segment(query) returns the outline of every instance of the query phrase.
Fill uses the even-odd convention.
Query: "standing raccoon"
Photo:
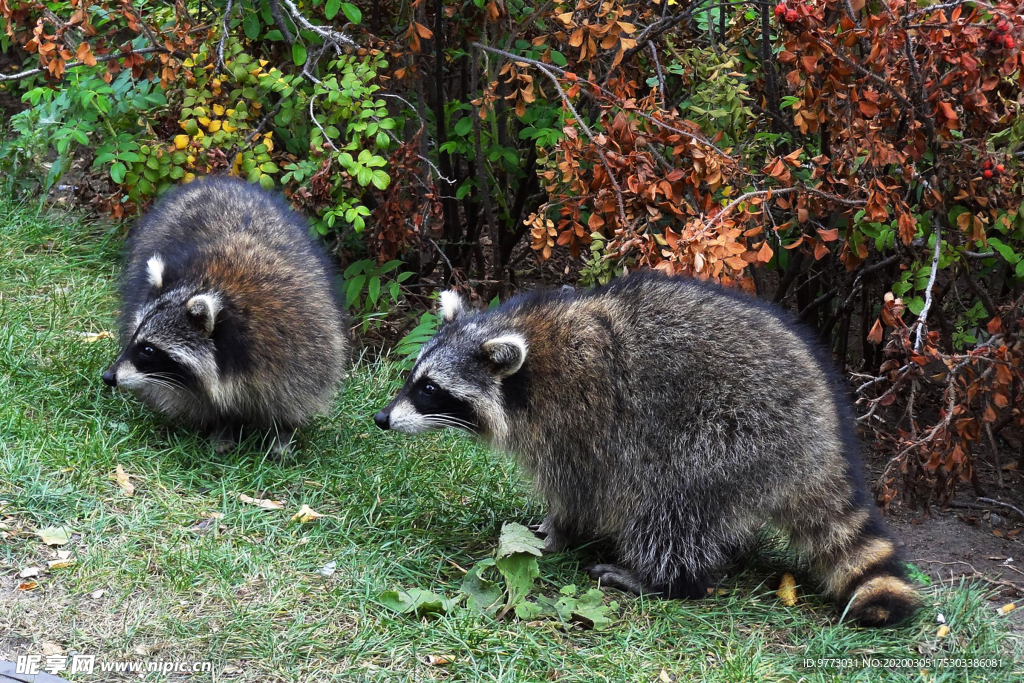
[[[170,191],[135,227],[130,237],[122,288],[123,308],[119,326],[124,351],[103,375],[105,384],[132,390],[153,408],[213,436],[221,452],[233,447],[243,426],[273,433],[275,453],[287,449],[294,431],[312,414],[324,411],[342,379],[348,356],[347,321],[334,289],[332,268],[326,256],[311,239],[306,223],[283,198],[234,178],[205,178]]]
[[[548,515],[538,529],[549,551],[593,537],[612,541],[619,563],[592,566],[589,573],[605,585],[673,598],[705,596],[711,572],[767,524],[785,532],[829,594],[863,625],[891,625],[912,614],[920,605],[878,513],[866,495],[850,411],[824,355],[773,307],[702,283],[646,273],[624,277],[594,291],[536,293],[517,296],[489,314],[464,313],[459,296],[447,292],[441,297],[442,327],[424,347],[403,389],[374,419],[379,427],[409,433],[444,427],[460,427],[517,456],[548,503]]]

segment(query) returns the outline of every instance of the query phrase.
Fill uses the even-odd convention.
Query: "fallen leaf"
[[[126,496],[130,497],[134,496],[135,489],[134,485],[130,482],[128,475],[124,471],[121,465],[118,464],[115,471],[115,479],[118,484],[123,490]]]
[[[1015,603],[1008,603],[999,608],[999,614],[1007,614],[1015,609],[1016,607]]]
[[[41,569],[37,567],[27,567],[19,572],[18,577],[23,579],[32,578],[37,576],[41,573]]]
[[[97,600],[101,598],[105,595],[105,590],[99,589],[90,593],[90,599]]]
[[[53,643],[44,642],[41,647],[42,654],[45,656],[49,656],[60,655],[64,653],[63,649],[60,645]]]
[[[325,577],[329,577],[333,575],[336,571],[337,563],[336,561],[331,561],[326,564],[316,572]]]
[[[796,586],[795,579],[791,573],[787,572],[782,576],[779,588],[776,593],[780,601],[787,606],[793,606],[797,603]]]
[[[292,522],[297,521],[301,523],[308,523],[323,516],[322,514],[316,512],[307,505],[304,504],[298,512],[290,518]]]
[[[662,669],[659,675],[658,679],[660,683],[674,683],[676,679],[671,675],[664,669]]]
[[[424,659],[426,664],[430,666],[446,666],[451,663],[452,659],[450,657],[442,655],[427,655]]]
[[[261,499],[253,498],[244,494],[237,494],[238,499],[244,503],[255,505],[263,509],[270,510],[279,510],[284,508],[284,503],[280,501],[269,499]]]
[[[110,331],[104,330],[98,333],[79,332],[79,335],[84,343],[94,343],[104,339],[113,338],[115,337]]]
[[[67,559],[60,559],[52,560],[48,561],[48,567],[51,569],[59,569],[68,568],[73,566],[77,564],[77,560],[69,558]]]
[[[942,625],[937,629],[936,636],[939,638],[944,638],[949,634],[950,630],[947,625]]]
[[[34,581],[29,581],[21,583],[17,586],[17,590],[22,591],[28,591],[36,589],[38,587],[38,583]]]
[[[73,533],[71,529],[65,526],[47,527],[35,533],[39,536],[46,545],[66,545],[70,540],[71,534]]]

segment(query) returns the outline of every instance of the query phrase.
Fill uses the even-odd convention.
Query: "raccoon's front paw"
[[[611,587],[635,594],[646,592],[641,582],[632,571],[610,564],[598,564],[588,567],[587,571],[591,578],[599,582],[602,587]]]
[[[541,552],[546,553],[557,553],[564,549],[567,544],[567,540],[564,535],[560,533],[555,525],[551,522],[549,518],[545,518],[540,524],[532,525],[528,527],[537,537],[545,542]]]

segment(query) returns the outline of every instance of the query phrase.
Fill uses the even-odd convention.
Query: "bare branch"
[[[95,58],[97,63],[104,63],[135,54],[170,53],[163,45],[158,47],[146,48],[131,51],[99,56]],[[19,80],[37,75],[46,71],[46,68],[34,68],[24,71],[11,74],[0,74],[0,82],[13,81]],[[69,62],[64,65],[65,70],[85,65],[85,62],[79,61]]]
[[[941,250],[941,226],[937,221],[935,233],[935,245],[932,262],[931,271],[925,294],[925,303],[917,322],[917,328],[914,347],[916,352],[920,352],[922,346],[926,328],[927,318],[932,304],[933,296],[932,292],[939,268],[938,266]]]

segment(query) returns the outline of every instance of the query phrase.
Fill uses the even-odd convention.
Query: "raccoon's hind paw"
[[[232,452],[237,447],[238,443],[237,437],[231,429],[227,428],[220,428],[211,433],[210,438],[214,446],[215,454],[222,455]]]
[[[287,459],[291,456],[293,451],[292,446],[294,440],[295,430],[280,430],[275,433],[273,437],[273,442],[270,449],[270,456],[279,462]]]
[[[642,583],[632,571],[610,564],[597,564],[587,568],[588,573],[592,579],[596,580],[604,587],[611,587],[635,594],[647,593]]]
[[[561,552],[566,546],[569,541],[564,534],[560,533],[555,524],[551,522],[550,518],[545,518],[540,524],[532,525],[528,527],[537,537],[545,542],[542,552],[546,554]]]

